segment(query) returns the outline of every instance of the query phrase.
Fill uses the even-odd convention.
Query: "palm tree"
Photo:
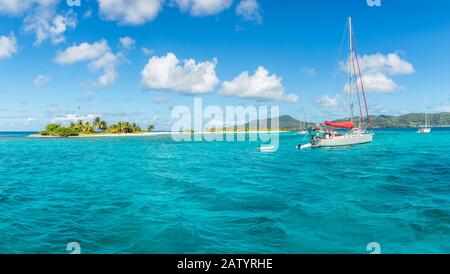
[[[113,124],[109,127],[108,131],[110,131],[112,133],[117,133],[118,131],[118,123],[114,124]]]
[[[92,133],[94,132],[94,128],[91,126],[89,122],[84,122],[82,125],[82,131],[85,133]]]
[[[93,121],[93,126],[99,131],[105,131],[108,127],[106,122],[101,120],[100,117],[96,117]]]
[[[83,132],[83,121],[81,120],[79,120],[75,123],[72,122],[70,125],[70,128],[78,132]]]
[[[142,131],[140,127],[140,126],[135,123],[134,122],[131,126],[132,132],[137,133]]]
[[[93,125],[96,129],[97,127],[97,130],[100,130],[100,125],[101,121],[100,117],[96,117],[93,121]]]
[[[115,124],[113,124],[109,126],[107,130],[108,132],[113,133],[115,132]]]
[[[127,133],[126,132],[128,125],[127,126],[128,122],[119,122],[118,124],[118,128],[119,132],[123,133]]]
[[[124,132],[127,133],[132,133],[133,131],[133,127],[129,122],[125,122],[124,125]]]
[[[117,123],[110,126],[109,130],[113,133],[126,133],[128,128],[128,122],[117,122]]]
[[[147,130],[148,132],[152,132],[155,128],[156,127],[152,124],[150,124],[149,126],[148,124]]]
[[[102,130],[103,131],[107,130],[108,126],[106,122],[104,121],[100,121],[100,123],[98,127],[98,129]]]

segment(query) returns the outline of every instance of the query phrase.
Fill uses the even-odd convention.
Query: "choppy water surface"
[[[373,143],[349,148],[302,150],[296,150],[295,146],[302,141],[302,137],[291,134],[282,134],[279,152],[268,154],[257,152],[257,142],[175,142],[169,137],[108,138],[96,139],[42,139],[20,138],[26,135],[0,134],[0,253],[66,253],[67,242],[80,242],[83,253],[365,253],[368,242],[380,242],[383,253],[450,253],[450,129],[435,129],[430,135],[419,135],[410,130],[377,130]]]

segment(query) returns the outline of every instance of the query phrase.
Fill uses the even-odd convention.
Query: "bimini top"
[[[354,128],[354,123],[352,122],[337,122],[325,121],[325,124],[329,126],[335,127],[335,128],[352,129]]]

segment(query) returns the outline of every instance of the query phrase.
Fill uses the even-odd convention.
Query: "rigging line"
[[[360,98],[358,82],[356,73],[355,64],[354,60],[353,59],[352,65],[354,73],[354,76],[356,88],[356,92],[358,100],[359,112],[360,113],[359,120],[360,126],[361,128],[363,114],[362,113],[361,102]]]
[[[345,30],[344,28],[343,34],[341,40],[339,51],[336,59],[334,65],[332,72],[331,78],[329,84],[328,83],[327,93],[329,93],[331,89],[331,87],[334,83],[334,81],[338,73],[339,60],[340,60],[342,55],[345,43],[345,39],[347,35],[348,31],[348,21],[345,25]]]
[[[361,86],[366,112],[368,123],[369,128],[371,128],[372,127],[371,120],[369,113],[366,97],[365,93],[364,82],[363,80],[359,62],[359,58],[357,49],[357,45],[354,33],[353,34],[353,41],[356,58],[359,75]]]
[[[352,69],[353,57],[353,52],[352,43],[351,38],[352,40],[352,34],[353,30],[352,29],[351,18],[349,18],[348,25],[349,29],[348,34],[349,32],[349,48],[348,55],[349,61],[348,59],[349,79],[349,84],[348,82],[349,92],[350,112],[350,117],[352,124],[354,121],[354,116],[353,118],[354,112],[353,91],[353,73]]]

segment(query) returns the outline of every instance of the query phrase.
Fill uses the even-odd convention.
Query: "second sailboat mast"
[[[349,70],[350,74],[349,81],[349,87],[350,107],[350,112],[351,122],[355,121],[354,120],[354,112],[353,107],[354,109],[353,101],[352,86],[353,72],[352,68],[353,60],[352,33],[352,21],[351,17],[348,18],[349,30]]]

